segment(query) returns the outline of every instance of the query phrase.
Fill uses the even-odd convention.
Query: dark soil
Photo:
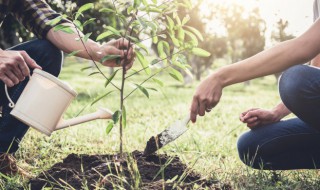
[[[182,163],[178,157],[170,157],[166,155],[157,155],[153,154],[145,157],[141,152],[136,151],[124,159],[115,159],[115,155],[81,155],[71,154],[64,159],[63,162],[53,165],[52,168],[47,171],[43,172],[37,177],[30,180],[30,185],[32,190],[39,190],[46,186],[55,189],[71,189],[71,187],[77,190],[82,189],[120,189],[119,187],[126,189],[151,189],[155,190],[159,189],[176,189],[177,186],[183,189],[192,189],[193,187],[213,189],[220,189],[215,187],[222,186],[216,181],[209,181],[204,179],[198,174],[188,169],[186,165]],[[228,186],[223,185],[222,189],[229,189]]]
[[[155,137],[153,136],[148,140],[147,145],[144,151],[144,155],[149,155],[155,152],[163,146],[163,145],[159,139],[161,138],[161,134],[159,134]]]

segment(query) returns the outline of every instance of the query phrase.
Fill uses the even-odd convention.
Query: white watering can
[[[72,101],[77,95],[76,91],[71,88],[67,83],[63,82],[54,76],[44,71],[37,69],[35,69],[29,81],[18,100],[16,104],[10,98],[7,90],[7,86],[5,86],[5,90],[7,97],[10,101],[9,106],[14,109],[9,113],[24,123],[49,136],[50,136],[53,131],[97,119],[111,119],[113,114],[110,110],[103,108],[98,109],[96,112],[67,120],[62,119],[63,114]]]

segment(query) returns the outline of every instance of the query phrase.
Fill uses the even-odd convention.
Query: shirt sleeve
[[[18,0],[14,1],[11,2],[15,2],[13,5],[13,3],[9,6],[10,10],[13,15],[19,22],[23,24],[25,28],[34,33],[38,38],[42,39],[46,38],[46,35],[50,29],[55,26],[50,25],[50,21],[62,15],[58,13],[51,9],[51,8],[45,1],[41,0]],[[71,22],[65,19],[60,20],[56,25],[67,22]]]

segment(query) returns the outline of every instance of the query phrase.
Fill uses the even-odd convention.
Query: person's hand
[[[240,121],[241,121],[246,124],[247,124],[248,127],[251,128],[255,127],[259,125],[263,125],[273,123],[278,122],[280,119],[274,111],[261,109],[259,108],[252,108],[240,114]]]
[[[29,76],[30,72],[29,67],[34,69],[35,68],[41,69],[41,67],[24,51],[1,50],[0,50],[0,80],[1,80],[9,87],[11,87],[17,84],[25,79],[25,77]]]
[[[131,42],[130,46],[131,46],[128,50],[129,42],[129,41],[123,38],[118,39],[110,41],[101,45],[98,50],[95,50],[96,55],[95,56],[98,61],[101,61],[102,58],[108,55],[118,55],[121,57],[119,58],[107,60],[101,63],[105,66],[112,67],[119,67],[123,65],[123,64],[127,64],[125,66],[126,70],[130,69],[132,67],[134,60],[134,52],[133,47]]]
[[[223,87],[219,78],[214,74],[208,76],[205,80],[203,80],[197,88],[192,100],[190,118],[192,122],[196,122],[197,116],[197,115],[201,116],[205,116],[205,112],[210,112],[218,103],[221,97],[222,93],[222,89]]]

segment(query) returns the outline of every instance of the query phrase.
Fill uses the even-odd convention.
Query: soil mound
[[[158,155],[155,154],[147,156],[143,156],[142,152],[135,151],[123,159],[116,159],[115,155],[81,155],[71,154],[64,159],[63,162],[53,165],[52,168],[47,171],[43,172],[37,177],[30,180],[30,185],[32,190],[39,190],[45,187],[50,187],[56,189],[89,189],[119,189],[123,188],[128,189],[175,189],[179,187],[183,189],[203,188],[214,189],[220,189],[214,187],[217,181],[208,181],[204,179],[198,174],[188,169],[186,165],[182,163],[178,157],[171,157],[164,154]]]

